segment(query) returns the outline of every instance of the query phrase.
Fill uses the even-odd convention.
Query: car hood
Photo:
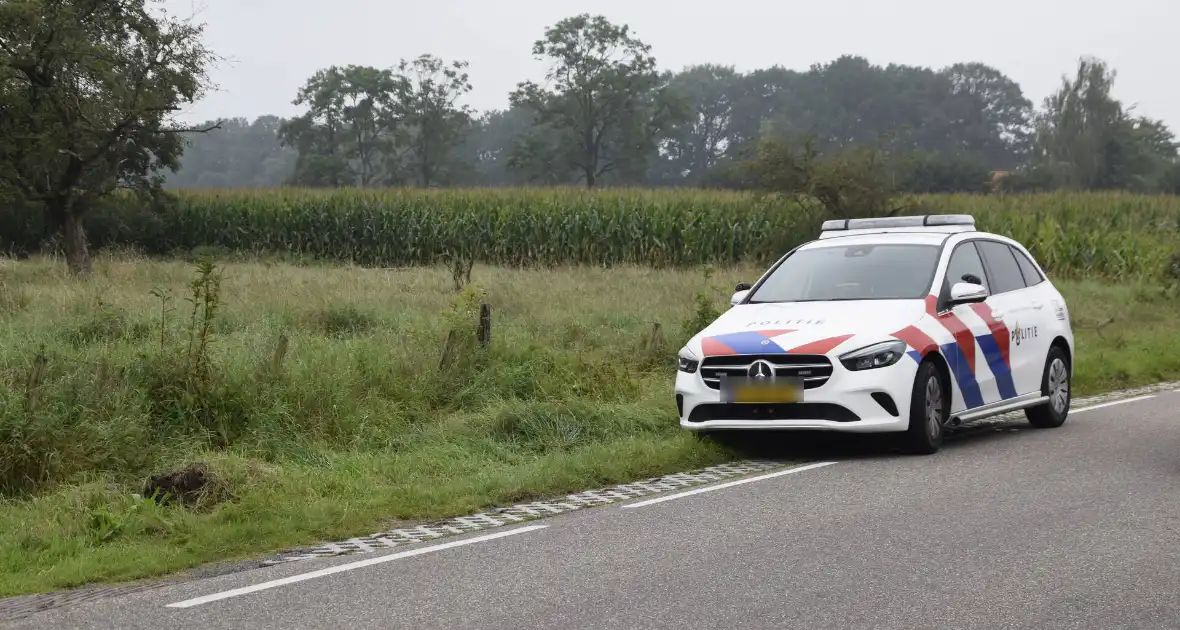
[[[876,300],[745,304],[732,307],[690,341],[688,349],[698,357],[723,355],[791,352],[825,354],[838,348],[842,352],[882,340],[916,322],[926,314],[925,299],[907,300]]]

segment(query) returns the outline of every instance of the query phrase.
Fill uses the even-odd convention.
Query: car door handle
[[[991,315],[993,319],[998,320],[1002,319],[1004,315],[1004,311],[998,310],[992,310]]]
[[[1036,310],[1040,310],[1043,308],[1043,304],[1039,302],[1035,302],[1032,304],[1032,308]]]

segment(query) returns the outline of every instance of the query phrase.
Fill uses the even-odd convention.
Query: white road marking
[[[542,529],[548,525],[534,525],[520,528],[401,552],[354,562],[231,590],[169,604],[168,608],[186,608],[317,578],[400,559]],[[641,507],[703,493],[833,465],[836,461],[826,461],[800,466],[776,472],[704,487],[620,506],[626,509]],[[1072,414],[1154,398],[1156,395],[1144,395],[1071,410]],[[1178,388],[1174,393],[1180,393]]]
[[[623,505],[622,508],[627,509],[641,507],[698,494],[777,477],[805,471],[827,466],[837,463],[833,461],[810,464],[772,473],[741,479],[716,485],[708,486],[688,491]]]
[[[404,558],[515,535],[545,528],[549,525],[535,525],[421,548],[335,566],[324,569],[296,575],[174,603],[168,604],[168,608],[185,608],[308,580]]]
[[[1079,413],[1091,410],[1139,401],[1154,398],[1156,395],[1145,395],[1143,396],[1135,397],[1096,405],[1079,409],[1071,410],[1071,414]]]

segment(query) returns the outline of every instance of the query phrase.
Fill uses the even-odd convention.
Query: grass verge
[[[190,264],[103,257],[89,282],[70,280],[52,261],[0,262],[0,565],[0,596],[40,592],[100,581],[118,581],[164,574],[210,561],[236,559],[286,547],[370,533],[400,522],[460,515],[480,509],[717,463],[731,454],[679,431],[670,398],[671,356],[709,303],[692,299],[703,285],[700,273],[633,268],[532,271],[476,268],[472,285],[456,296],[446,269],[373,270],[238,263],[201,278]],[[1078,336],[1077,395],[1180,377],[1180,303],[1171,292],[1147,285],[1062,281]],[[138,497],[148,476],[198,461],[208,465],[208,493],[187,507],[163,506]],[[440,368],[447,331],[455,327],[471,339],[479,301],[493,304],[492,346],[458,344]],[[727,269],[717,281],[724,285],[756,277],[757,269]],[[662,334],[651,337],[652,322],[663,323]]]

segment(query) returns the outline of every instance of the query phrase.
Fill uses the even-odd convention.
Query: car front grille
[[[704,359],[700,368],[701,376],[707,386],[713,389],[720,389],[720,379],[722,374],[737,376],[747,375],[749,369],[755,361],[763,360],[773,365],[776,377],[799,378],[803,380],[805,389],[813,389],[823,386],[831,377],[833,370],[832,362],[825,355],[813,355],[770,354],[766,355],[736,355],[709,357]]]

